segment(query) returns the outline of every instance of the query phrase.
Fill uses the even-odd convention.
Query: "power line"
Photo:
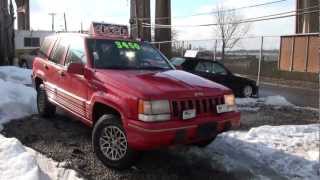
[[[214,26],[221,25],[236,24],[240,24],[254,22],[264,21],[278,19],[285,18],[289,17],[302,15],[315,13],[320,12],[320,10],[315,10],[304,12],[300,12],[305,10],[300,10],[298,11],[292,11],[275,14],[264,16],[257,17],[253,18],[246,19],[236,22],[232,22],[224,24],[213,23],[211,24],[192,25],[180,25],[176,26],[160,24],[154,24],[154,27],[152,28],[164,28],[183,27],[201,27]],[[144,23],[143,22],[144,27],[152,27],[152,24]],[[306,9],[312,9],[320,7],[318,6],[313,6],[315,7],[305,8]],[[289,13],[295,13],[293,12],[297,12],[299,13],[291,14]],[[286,14],[290,14],[291,15],[286,15]],[[278,16],[281,15],[283,16]]]
[[[172,43],[184,41],[185,42],[192,42],[207,41],[222,40],[221,38],[211,38],[209,39],[197,39],[189,40],[191,39],[187,40],[179,40],[167,41],[151,42],[151,44],[161,44]],[[261,38],[261,36],[249,36],[240,38],[241,39],[252,39]],[[284,35],[271,35],[267,36],[263,36],[263,37],[268,38],[278,38]],[[238,38],[230,38],[233,39],[240,39]]]
[[[196,39],[180,40],[165,41],[151,42],[149,43],[154,44],[164,44],[168,43],[183,42],[194,42],[207,41],[224,40],[220,38],[210,38],[208,39]],[[230,38],[233,39],[242,39],[240,40],[247,39],[255,39],[260,38],[263,36],[259,36],[255,35],[256,36],[249,36],[238,38]],[[281,34],[282,35],[263,35],[264,38],[278,38],[282,36],[287,36],[289,35],[285,35]],[[320,35],[320,33],[305,33],[307,34],[302,34],[305,35]]]
[[[237,8],[228,9],[219,12],[228,12],[229,12],[241,10],[245,9],[258,7],[265,6],[266,6],[283,2],[288,0],[276,0],[278,1],[274,1],[263,3],[250,5],[248,6],[244,6]],[[164,17],[154,18],[158,20],[164,19],[162,20],[177,18],[183,18],[187,17],[200,16],[214,14],[218,13],[219,11],[213,11],[211,12],[203,13],[199,13],[190,15],[182,16],[168,17]],[[153,18],[137,18],[140,20],[148,20]]]

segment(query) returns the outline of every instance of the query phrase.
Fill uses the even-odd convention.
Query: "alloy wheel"
[[[119,128],[115,126],[106,126],[101,133],[101,137],[99,139],[100,149],[103,154],[109,159],[113,161],[117,161],[123,158],[126,154],[128,146],[126,137],[123,131]]]
[[[252,87],[248,85],[249,86],[247,86],[243,89],[243,93],[244,97],[251,97],[253,92]]]

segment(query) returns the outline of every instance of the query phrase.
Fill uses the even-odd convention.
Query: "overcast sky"
[[[68,27],[69,30],[79,30],[82,21],[84,28],[87,28],[92,21],[101,21],[122,24],[128,24],[130,9],[130,0],[47,0],[30,0],[31,16],[31,28],[35,30],[51,30],[51,17],[47,14],[51,12],[57,13],[55,20],[55,30],[63,30],[63,12],[66,12]],[[234,8],[273,1],[275,0],[171,0],[172,6],[172,16],[187,16],[193,14],[213,11],[218,4],[223,4],[227,8]],[[294,17],[292,17],[283,19],[253,23],[251,25],[250,35],[275,35],[292,34],[294,31]],[[273,14],[281,12],[291,11],[295,9],[295,0],[287,0],[287,1],[267,6],[247,9],[237,11],[238,14],[245,18],[249,18]],[[214,38],[212,27],[201,27],[199,28],[178,28],[179,35],[179,39],[207,39]],[[210,15],[203,16],[199,16],[179,18],[172,18],[172,25],[206,24],[214,22],[214,18]],[[151,0],[151,6],[152,16],[154,16],[154,0]]]

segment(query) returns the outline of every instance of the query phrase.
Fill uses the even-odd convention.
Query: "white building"
[[[38,48],[40,47],[42,40],[43,42],[44,37],[54,34],[55,34],[55,32],[49,31],[32,31],[20,30],[16,30],[15,33],[15,42],[16,50],[20,51],[21,50],[28,50]]]

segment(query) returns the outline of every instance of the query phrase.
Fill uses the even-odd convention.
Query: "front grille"
[[[224,104],[224,97],[212,97],[210,98],[202,98],[186,100],[175,100],[171,101],[172,114],[174,118],[181,118],[182,116],[182,112],[185,110],[196,109],[196,113],[198,117],[199,116],[206,114],[216,114],[216,106],[222,104]]]

